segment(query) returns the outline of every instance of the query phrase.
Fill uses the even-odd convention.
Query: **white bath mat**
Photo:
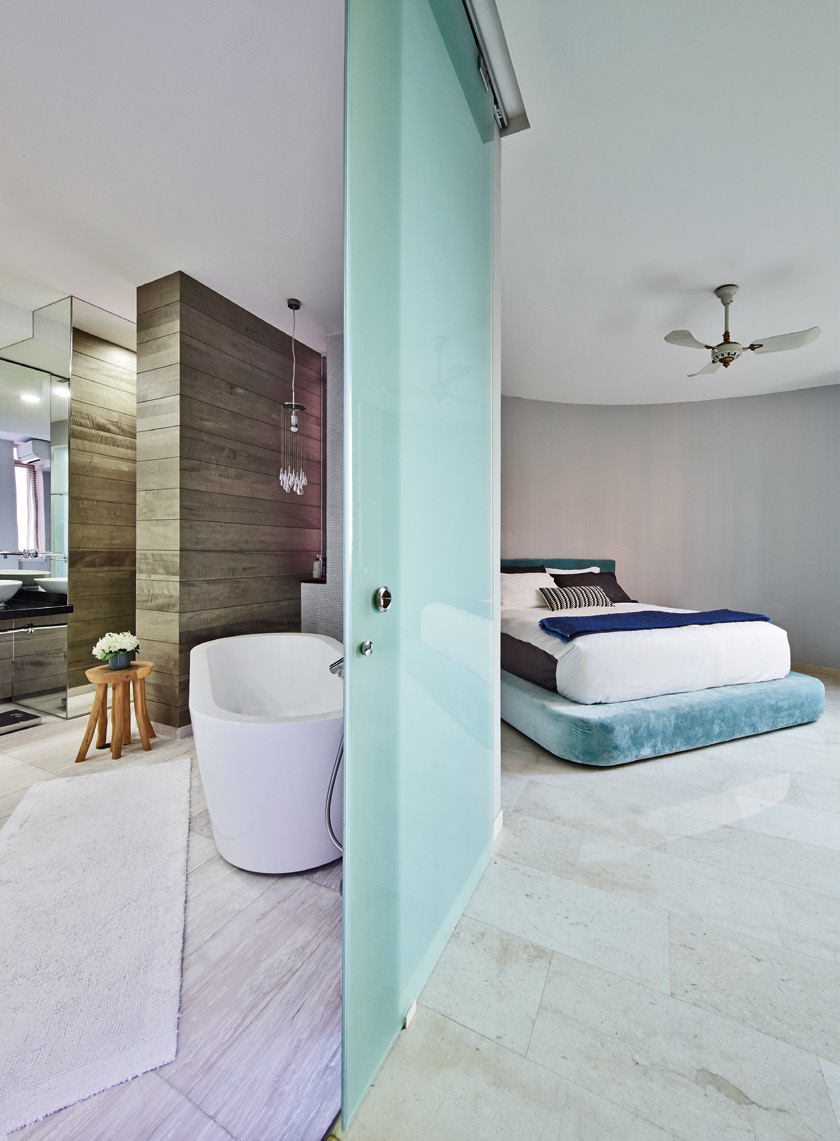
[[[0,833],[0,1129],[12,1130],[173,1059],[176,1053],[185,898],[190,763],[186,759],[38,783],[31,788]]]

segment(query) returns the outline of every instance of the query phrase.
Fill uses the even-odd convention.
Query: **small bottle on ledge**
[[[323,577],[323,561],[320,555],[313,561],[313,570],[312,575],[313,579],[319,579]]]

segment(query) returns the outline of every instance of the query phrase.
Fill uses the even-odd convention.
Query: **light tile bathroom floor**
[[[86,725],[84,717],[66,722],[45,718],[41,726],[0,737],[0,824],[4,823],[29,786],[40,781],[168,760],[189,754],[193,759],[186,923],[178,1055],[174,1062],[67,1108],[11,1135],[17,1141],[281,1141],[321,1141],[339,1111],[341,1055],[341,931],[340,862],[301,876],[264,876],[243,872],[226,863],[215,850],[191,739],[157,738],[147,754],[135,740],[118,762],[92,748],[86,763],[73,763]]]
[[[826,671],[827,712],[818,723],[613,769],[586,769],[560,761],[503,724],[503,829],[494,857],[422,994],[414,1023],[401,1034],[350,1130],[333,1134],[351,1141],[757,1141],[838,1141],[840,1135],[840,671]]]

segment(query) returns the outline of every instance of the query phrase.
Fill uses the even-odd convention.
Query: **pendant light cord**
[[[295,379],[296,365],[295,342],[296,310],[292,309],[293,317],[292,344],[291,342],[293,367],[292,378],[292,404],[295,404]]]

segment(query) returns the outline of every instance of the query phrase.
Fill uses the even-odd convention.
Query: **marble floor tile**
[[[551,951],[464,915],[457,926],[420,997],[422,1004],[493,1041],[523,1055],[527,1050],[551,960]]]
[[[669,990],[668,923],[667,913],[588,886],[494,857],[469,903],[465,914],[480,923],[488,924],[546,948],[564,953],[665,991]]]
[[[594,1093],[570,1083],[566,1088],[563,1101],[550,1126],[540,1141],[679,1141],[676,1135],[663,1129]]]
[[[824,848],[840,851],[840,814],[760,799],[737,796],[746,829]]]
[[[511,812],[515,807],[517,801],[527,785],[530,778],[527,774],[514,772],[501,772],[500,807],[505,814]]]
[[[839,1135],[817,1058],[758,1031],[576,960],[554,955],[527,1057],[686,1141],[819,1141],[836,1141]]]
[[[668,840],[666,846],[668,852],[674,855],[760,878],[840,898],[840,853],[768,834],[736,827],[721,827],[691,836],[676,837]]]
[[[567,1086],[558,1076],[422,1005],[409,1029],[401,1033],[348,1131],[336,1129],[333,1136],[345,1141],[541,1141],[563,1108]]]
[[[195,871],[200,866],[217,855],[217,851],[214,842],[201,834],[190,830],[188,836],[188,873]]]
[[[830,1062],[825,1059],[820,1059],[821,1066],[829,1095],[839,1127],[840,1127],[840,1065]]]
[[[187,880],[186,921],[184,956],[191,954],[209,938],[214,935],[268,889],[274,878],[244,871],[229,864],[216,853],[190,873]]]
[[[631,800],[614,797],[605,787],[582,791],[574,790],[532,779],[517,801],[517,810],[530,815],[581,831],[609,837],[632,844],[644,846],[663,844],[669,837],[701,834],[718,825],[710,821],[685,815],[670,809],[654,809],[644,802],[643,795]]]
[[[496,845],[496,854],[502,858],[562,877],[571,878],[584,834],[577,830],[518,811],[511,811],[504,814],[503,828]]]
[[[775,884],[766,883],[765,890],[771,905],[781,941],[784,946],[804,954],[840,963],[840,898]]]
[[[735,871],[701,864],[655,849],[634,847],[610,840],[588,836],[581,843],[573,878],[592,887],[632,898],[642,903],[679,914],[694,914],[722,926],[778,944],[782,942],[776,926],[775,913],[759,879]]]
[[[690,1004],[729,1018],[734,1025],[742,1024],[836,1063],[840,1063],[840,966],[708,924],[690,917],[671,916],[671,966],[672,994]]]

